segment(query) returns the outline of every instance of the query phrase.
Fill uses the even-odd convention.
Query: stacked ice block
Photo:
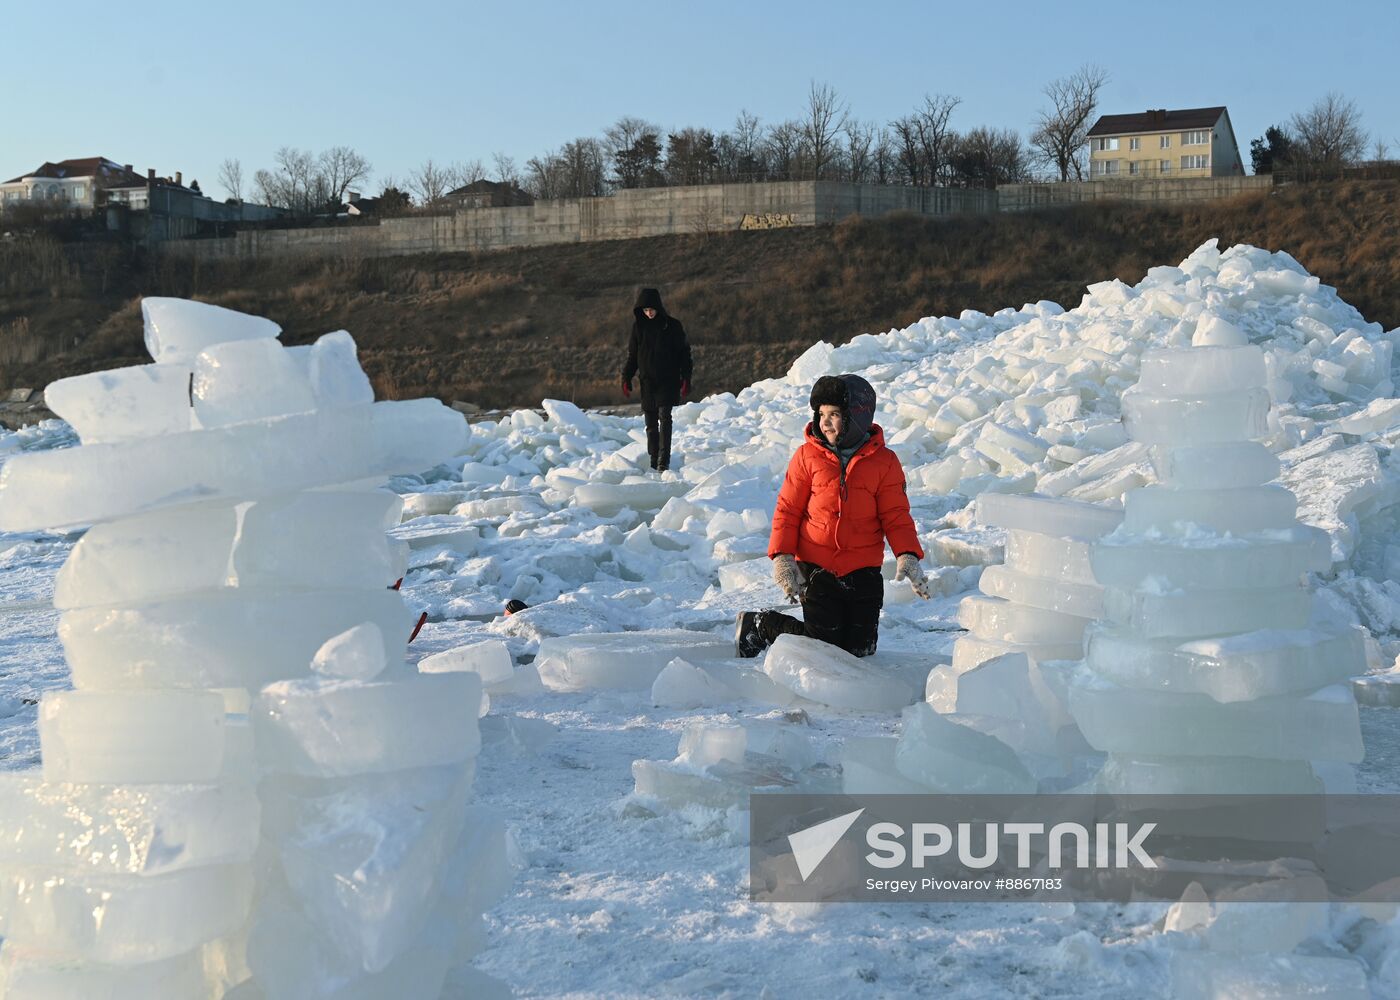
[[[468,805],[481,691],[474,673],[420,674],[402,665],[412,618],[391,583],[403,572],[405,553],[384,534],[399,518],[400,500],[376,487],[387,474],[425,469],[459,452],[467,424],[435,400],[375,403],[348,334],[329,334],[308,347],[282,348],[275,323],[180,299],[148,299],[142,304],[152,364],[66,379],[48,387],[49,405],[76,428],[83,447],[13,457],[0,474],[0,528],[14,531],[93,523],[59,574],[54,597],[75,690],[47,694],[40,707],[41,773],[6,775],[0,785],[0,991],[5,1000],[203,998],[437,997],[447,970],[480,946],[479,915],[502,887],[504,831]]]
[[[1150,445],[1159,483],[1127,494],[1123,526],[1093,548],[1092,572],[1105,589],[1104,618],[1089,628],[1084,666],[1071,681],[1071,710],[1089,743],[1110,755],[1100,782],[1107,791],[1146,793],[1287,793],[1321,790],[1314,766],[1334,774],[1363,758],[1357,709],[1345,679],[1365,669],[1361,635],[1315,611],[1304,574],[1330,566],[1327,534],[1296,522],[1294,496],[1269,482],[1278,475],[1278,461],[1258,439],[1267,435],[1269,408],[1264,354],[1254,345],[1221,345],[1146,352],[1139,384],[1123,395],[1123,417],[1132,439]]]
[[[1005,564],[986,567],[980,579],[981,594],[965,598],[959,606],[958,621],[969,631],[954,644],[952,663],[929,674],[925,700],[940,713],[956,713],[978,729],[1002,739],[1022,753],[1060,759],[1080,744],[1063,701],[1064,681],[1055,664],[1080,659],[1086,627],[1103,612],[1103,593],[1089,565],[1093,541],[1119,527],[1122,511],[1072,500],[1036,496],[985,494],[977,500],[979,522],[1006,530]]]

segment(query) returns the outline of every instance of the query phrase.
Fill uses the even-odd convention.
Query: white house
[[[133,171],[131,165],[121,165],[100,156],[45,163],[36,170],[0,184],[0,210],[17,202],[43,202],[72,210],[93,209],[111,200],[131,204],[133,208],[145,208],[149,180]]]

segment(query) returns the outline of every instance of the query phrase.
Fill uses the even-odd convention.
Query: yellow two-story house
[[[1101,116],[1088,133],[1090,157],[1090,179],[1121,178],[1151,178],[1239,176],[1245,172],[1227,109],[1222,107],[1175,110],[1150,110],[1142,113]]]

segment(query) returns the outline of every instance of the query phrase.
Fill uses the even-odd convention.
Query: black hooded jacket
[[[639,374],[641,381],[641,399],[644,407],[679,406],[681,381],[689,381],[692,373],[692,359],[682,322],[667,314],[657,288],[642,288],[639,293],[634,308],[635,318],[629,341],[627,360],[621,376],[626,382]],[[657,309],[656,319],[648,320],[642,310],[647,307]]]

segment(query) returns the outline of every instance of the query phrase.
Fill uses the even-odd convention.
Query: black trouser
[[[644,403],[643,413],[646,427],[648,452],[652,469],[669,467],[672,435],[672,407],[668,405],[658,405],[654,403]]]
[[[805,620],[799,621],[778,611],[759,611],[755,626],[766,643],[770,644],[783,634],[803,635],[835,645],[859,657],[868,656],[876,651],[880,610],[883,604],[884,583],[880,567],[861,568],[841,577],[811,564],[798,562],[807,584],[801,601]]]

